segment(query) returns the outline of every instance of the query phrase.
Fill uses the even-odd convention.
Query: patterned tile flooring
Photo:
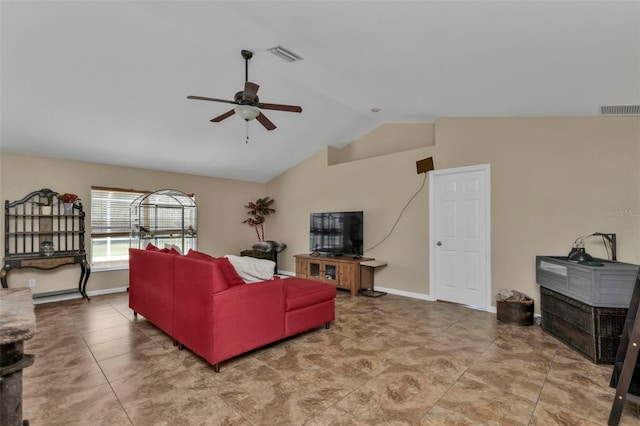
[[[341,290],[336,301],[336,320],[328,331],[322,327],[268,346],[221,364],[220,374],[188,350],[178,351],[170,338],[143,318],[134,318],[125,293],[94,297],[90,303],[80,299],[36,305],[37,334],[25,344],[25,352],[37,356],[34,365],[24,370],[23,412],[33,425],[417,425],[606,425],[615,390],[608,387],[612,366],[595,365],[537,327],[517,327],[498,322],[494,315],[447,303],[423,301],[392,295],[377,298],[353,297]],[[621,425],[640,425],[640,407],[636,400],[626,402]]]

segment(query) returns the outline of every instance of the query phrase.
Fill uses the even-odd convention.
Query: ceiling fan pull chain
[[[245,121],[246,125],[246,138],[245,143],[248,144],[249,136],[249,121]]]

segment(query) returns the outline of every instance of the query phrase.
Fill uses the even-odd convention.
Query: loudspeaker
[[[429,171],[434,170],[434,165],[432,156],[427,158],[423,159],[416,162],[417,172],[417,174],[426,173]]]

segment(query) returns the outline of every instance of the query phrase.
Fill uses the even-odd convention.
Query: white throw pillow
[[[259,259],[247,256],[224,255],[230,262],[243,280],[248,283],[253,283],[273,279],[274,274],[275,262],[265,259]]]

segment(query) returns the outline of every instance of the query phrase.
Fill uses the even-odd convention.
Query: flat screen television
[[[354,211],[352,212],[335,212],[311,213],[310,218],[310,251],[314,254],[333,256],[342,256],[361,257],[363,254],[363,211]]]

